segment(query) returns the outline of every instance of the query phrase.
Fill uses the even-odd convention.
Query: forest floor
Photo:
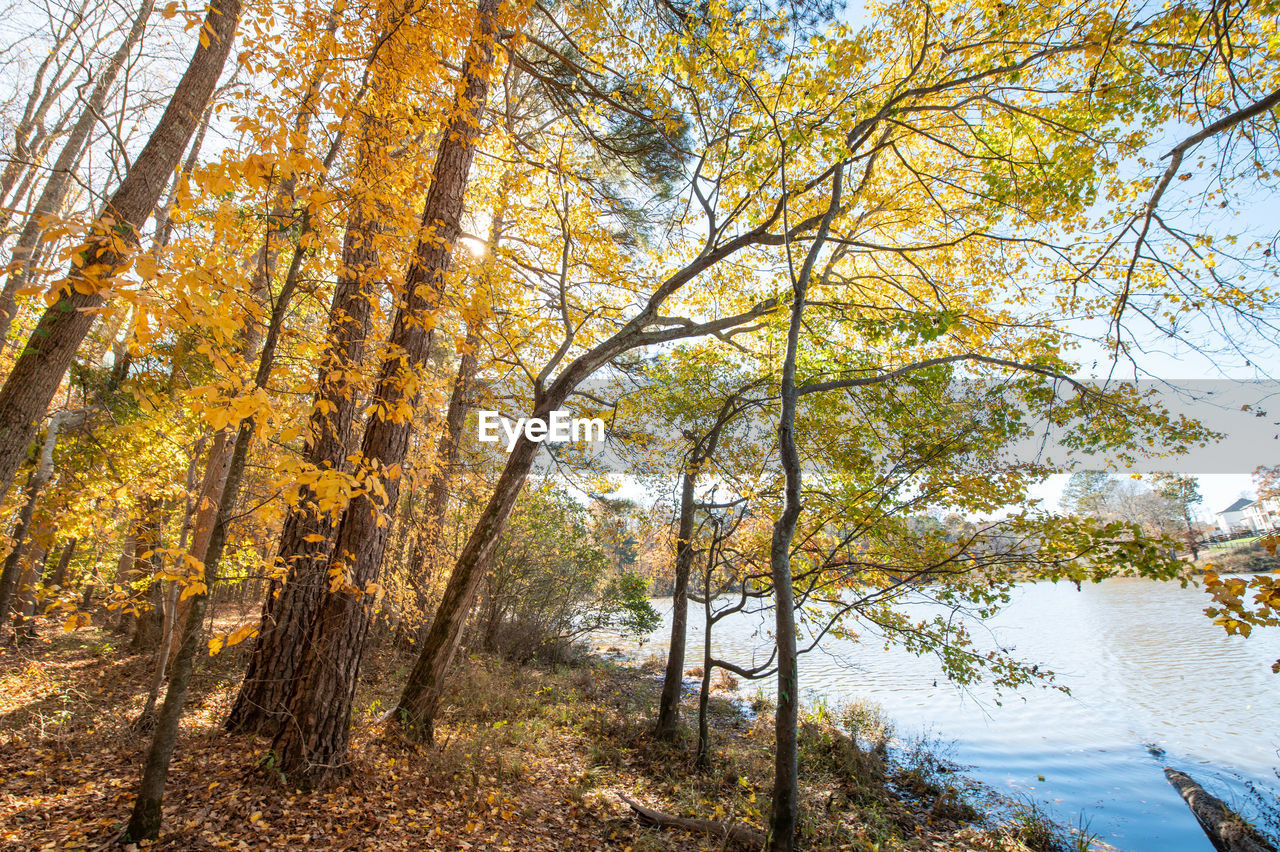
[[[668,813],[741,822],[762,829],[772,773],[772,721],[766,708],[755,714],[719,697],[712,702],[713,769],[699,772],[692,767],[692,742],[664,743],[649,736],[661,685],[644,671],[589,658],[574,666],[519,665],[475,656],[460,664],[435,748],[411,744],[378,731],[376,723],[402,683],[411,660],[384,648],[371,655],[357,700],[351,765],[344,779],[314,793],[296,791],[263,760],[269,741],[220,732],[247,652],[248,642],[203,662],[197,671],[168,783],[162,838],[149,848],[169,850],[713,850],[725,848],[721,838],[642,825],[619,795]],[[152,659],[125,651],[120,636],[93,627],[66,634],[50,623],[35,642],[0,652],[0,850],[97,850],[112,840],[127,819],[148,737],[130,726],[143,705]],[[1002,825],[983,824],[947,767],[922,750],[903,763],[860,741],[877,737],[878,716],[863,706],[806,718],[802,732],[802,849],[1003,850],[1069,848],[1067,833],[1024,815]],[[696,701],[686,699],[685,721],[693,725]],[[843,731],[840,716],[855,728],[856,739]]]

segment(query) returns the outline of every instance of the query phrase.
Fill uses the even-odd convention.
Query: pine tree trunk
[[[148,142],[128,170],[121,185],[105,204],[98,228],[82,252],[83,265],[69,268],[68,281],[53,304],[45,311],[0,391],[0,494],[7,493],[28,446],[76,352],[97,317],[96,309],[105,304],[107,290],[128,249],[137,243],[137,233],[154,210],[200,120],[228,56],[241,11],[241,0],[213,0],[201,32],[201,39],[186,70]]]
[[[297,506],[287,515],[276,557],[287,576],[282,585],[274,582],[264,601],[259,633],[239,692],[225,725],[228,731],[274,735],[286,706],[299,660],[304,656],[314,617],[327,581],[329,546],[335,524],[330,514],[313,510],[314,494],[304,487]],[[347,273],[339,278],[329,312],[328,349],[319,375],[316,402],[312,411],[306,462],[317,471],[346,470],[352,450],[356,394],[352,378],[361,363],[370,322],[373,284],[368,275],[380,262],[372,243],[377,224],[357,215],[349,223],[344,239],[343,266]]]
[[[387,497],[381,505],[362,494],[350,503],[339,525],[330,561],[331,567],[346,574],[344,587],[324,595],[289,705],[291,724],[282,727],[272,744],[282,770],[304,784],[317,784],[342,767],[347,748],[351,709],[370,619],[370,609],[363,590],[378,577],[387,540],[387,526],[379,520],[395,510],[400,484],[399,471],[407,452],[419,395],[417,376],[430,358],[433,338],[430,320],[440,304],[453,246],[459,238],[463,200],[483,114],[493,62],[497,0],[480,0],[476,16],[477,28],[467,52],[458,111],[443,135],[424,209],[423,230],[431,235],[420,241],[408,272],[389,341],[399,356],[384,361],[375,394],[382,414],[371,416],[361,447],[362,463],[380,478]]]

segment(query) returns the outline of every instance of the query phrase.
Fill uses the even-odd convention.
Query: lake
[[[1091,831],[1118,848],[1135,852],[1213,848],[1161,771],[1165,764],[1181,769],[1268,831],[1276,828],[1258,817],[1263,809],[1280,807],[1280,680],[1269,668],[1280,655],[1280,631],[1262,629],[1249,638],[1228,636],[1202,614],[1208,598],[1199,588],[1132,579],[1114,579],[1076,589],[1072,584],[1028,583],[1016,589],[1012,602],[990,623],[992,640],[1015,648],[1020,659],[1052,669],[1072,694],[1035,689],[1005,695],[998,706],[993,692],[982,686],[963,693],[946,683],[937,660],[883,647],[871,637],[865,642],[827,638],[821,649],[800,658],[800,682],[806,700],[868,698],[884,707],[901,737],[925,736],[952,745],[944,753],[970,776],[1000,792],[1045,801],[1058,820],[1074,826],[1082,814]],[[744,665],[768,656],[773,614],[738,614],[717,624],[713,640],[716,656]],[[665,623],[641,644],[606,640],[642,657],[667,651],[671,599],[655,600]],[[701,664],[703,625],[702,606],[691,604],[688,667]],[[742,682],[738,691],[746,697],[763,688],[772,697],[772,681]],[[1165,750],[1161,759],[1150,754],[1149,746]]]

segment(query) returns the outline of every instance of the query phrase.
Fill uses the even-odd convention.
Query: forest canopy
[[[777,677],[772,800],[760,826],[773,850],[797,848],[798,655],[829,636],[871,636],[939,657],[954,682],[1053,686],[1053,675],[1009,653],[982,654],[971,633],[1025,578],[1082,581],[1123,574],[1184,582],[1199,551],[1189,513],[1158,526],[1094,509],[1102,498],[1082,481],[1069,512],[1052,512],[1032,496],[1038,482],[1073,470],[1072,452],[1099,450],[1146,464],[1220,437],[1126,379],[1157,375],[1162,353],[1222,376],[1264,377],[1279,338],[1275,222],[1258,213],[1280,181],[1280,6],[1273,0],[1181,0],[1166,4],[1088,0],[908,0],[842,8],[816,3],[482,0],[211,0],[208,5],[18,1],[2,31],[0,211],[0,486],[6,541],[0,608],[20,644],[42,631],[114,626],[149,660],[143,729],[151,739],[123,841],[155,838],[193,674],[224,648],[248,648],[226,735],[252,733],[290,788],[322,788],[349,767],[355,690],[369,655],[388,643],[405,659],[399,698],[378,723],[388,736],[432,744],[448,680],[474,649],[519,660],[565,658],[592,631],[650,632],[658,622],[649,593],[673,594],[672,637],[655,737],[679,731],[687,605],[771,610],[773,655],[764,665],[705,657],[704,669]],[[565,411],[606,424],[605,447],[479,438],[480,412],[547,421]],[[1280,589],[1271,575],[1238,589],[1210,576],[1215,618],[1233,633],[1276,624]],[[1027,459],[1010,448],[1056,428],[1067,452]],[[1156,483],[1168,505],[1189,506],[1189,486],[1170,477]],[[213,614],[234,599],[257,615],[216,629]],[[901,604],[922,596],[951,613],[916,620]],[[710,760],[705,724],[696,757]]]

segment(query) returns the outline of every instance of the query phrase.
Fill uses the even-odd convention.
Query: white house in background
[[[1254,505],[1254,500],[1241,496],[1225,509],[1216,513],[1217,526],[1220,532],[1227,535],[1234,533],[1251,531],[1256,529],[1249,521],[1247,510]]]
[[[1273,497],[1256,500],[1244,509],[1245,520],[1255,532],[1262,533],[1280,527],[1280,498]]]

